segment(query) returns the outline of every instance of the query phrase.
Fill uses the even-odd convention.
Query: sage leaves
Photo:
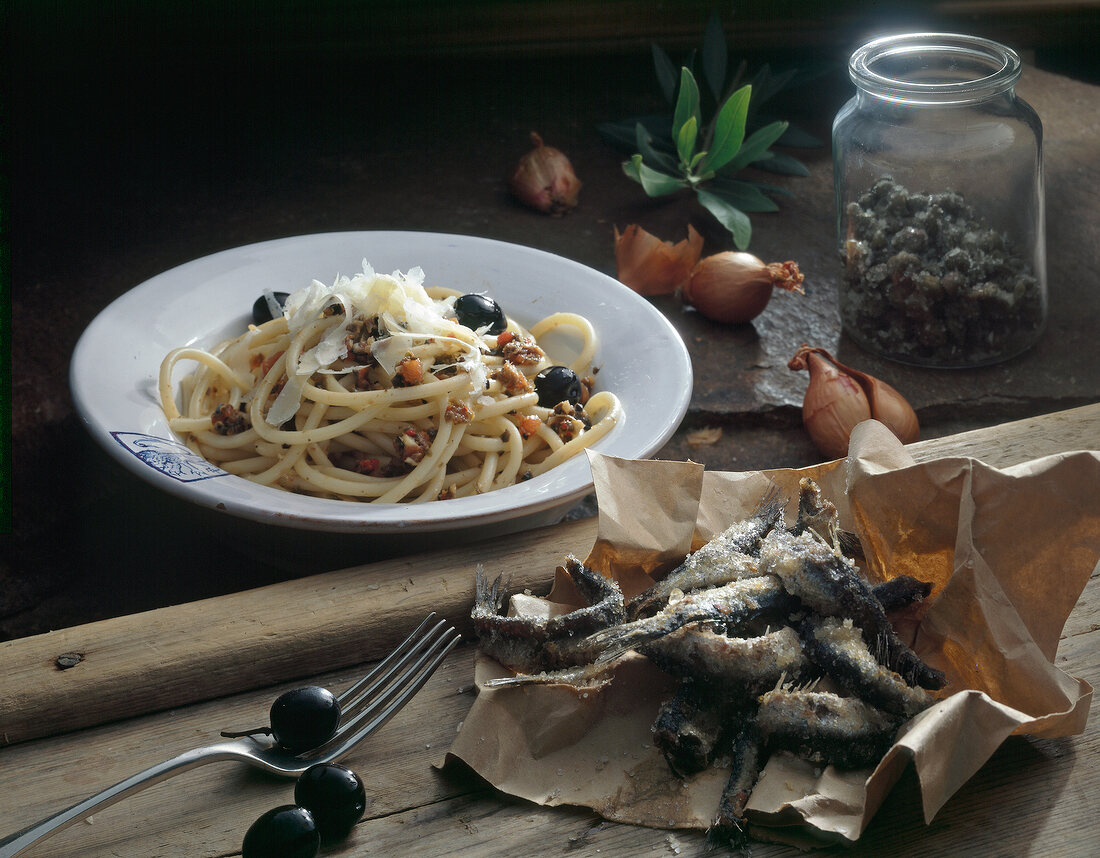
[[[670,133],[675,156],[656,150],[645,126],[639,122],[636,127],[636,142],[640,151],[623,164],[624,174],[640,184],[648,196],[657,197],[688,189],[695,192],[699,202],[730,232],[737,247],[743,250],[748,247],[751,237],[751,223],[746,212],[777,210],[777,206],[757,185],[728,179],[731,175],[754,162],[771,156],[767,149],[787,131],[787,122],[775,121],[757,130],[746,138],[746,128],[752,92],[751,83],[733,91],[719,107],[711,124],[703,129],[698,85],[690,69],[682,67]]]
[[[760,105],[794,82],[796,71],[775,73],[766,65],[749,76],[743,61],[730,73],[725,36],[718,16],[712,13],[703,34],[702,49],[679,66],[655,43],[652,52],[658,86],[672,108],[672,114],[657,114],[601,124],[600,132],[611,144],[634,154],[621,165],[625,174],[640,185],[650,198],[688,191],[729,231],[738,249],[747,249],[752,231],[749,213],[779,210],[772,197],[790,192],[784,188],[734,177],[747,167],[782,175],[809,175],[805,166],[791,155],[771,151],[771,146],[820,146],[819,140],[784,121],[770,121],[759,113]],[[696,58],[701,76],[696,78]]]

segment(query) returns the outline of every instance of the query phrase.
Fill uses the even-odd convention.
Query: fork
[[[208,763],[229,760],[241,761],[277,776],[297,777],[313,765],[336,761],[393,717],[427,681],[461,637],[447,621],[431,614],[390,654],[363,677],[338,696],[341,712],[341,721],[334,736],[320,747],[296,756],[277,747],[270,737],[249,736],[188,751],[133,775],[61,812],[0,840],[0,858],[11,858],[32,844],[46,838],[120,800],[175,775]]]

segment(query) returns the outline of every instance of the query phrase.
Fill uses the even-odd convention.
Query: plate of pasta
[[[277,239],[213,254],[159,274],[115,300],[87,328],[74,351],[69,379],[76,407],[94,438],[126,469],[177,497],[242,518],[301,529],[377,533],[454,530],[483,525],[518,529],[554,521],[592,490],[588,451],[624,458],[648,458],[671,437],[687,410],[692,388],[691,364],[684,343],[663,314],[620,282],[587,266],[544,251],[490,239],[428,232],[369,231],[328,233]]]

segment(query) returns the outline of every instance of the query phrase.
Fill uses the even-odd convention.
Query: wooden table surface
[[[114,619],[0,644],[0,736],[12,744],[0,751],[0,834],[15,830],[178,752],[217,740],[217,731],[261,720],[276,693],[307,681],[339,690],[365,670],[359,661],[379,657],[431,607],[467,630],[474,564],[514,562],[523,584],[543,588],[566,550],[584,554],[595,538],[595,520],[585,519],[522,535],[506,546],[473,546],[284,582],[244,593]],[[347,842],[325,854],[356,856],[515,856],[540,852],[608,856],[703,854],[702,835],[607,823],[583,808],[544,808],[500,794],[461,766],[436,769],[473,701],[472,643],[456,649],[411,704],[345,761],[366,780],[369,810]],[[926,827],[920,815],[916,778],[907,770],[859,842],[843,853],[857,856],[1026,855],[1072,858],[1100,853],[1100,829],[1094,821],[1093,794],[1100,780],[1100,725],[1092,718],[1084,735],[1051,741],[1011,737]],[[244,829],[263,811],[291,800],[291,785],[224,762],[192,771],[105,810],[24,852],[29,856],[225,856],[238,854]],[[955,455],[972,456],[1002,467],[1057,452],[1100,448],[1100,404],[909,446],[916,461]],[[1100,577],[1094,573],[1064,629],[1056,662],[1061,670],[1100,685]],[[752,846],[758,857],[799,855],[792,847],[763,843]],[[84,660],[64,672],[55,665],[57,654],[79,651]]]
[[[272,534],[240,539],[240,522],[204,515],[125,472],[91,442],[67,392],[68,361],[80,333],[114,298],[169,268],[221,250],[271,238],[349,229],[407,229],[477,235],[534,246],[614,275],[612,229],[636,222],[662,238],[679,238],[690,222],[705,235],[707,254],[729,248],[729,236],[687,196],[651,201],[621,174],[624,156],[597,133],[599,123],[661,110],[647,39],[622,35],[612,51],[496,51],[435,56],[373,49],[372,13],[349,2],[348,18],[329,18],[339,42],[290,16],[302,38],[266,45],[248,8],[211,26],[203,3],[180,21],[129,3],[129,28],[110,3],[61,15],[49,4],[22,4],[12,20],[9,134],[11,273],[11,437],[12,533],[0,533],[0,831],[5,833],[267,710],[277,692],[310,679],[338,687],[383,653],[431,607],[467,627],[473,558],[516,563],[517,583],[540,587],[563,554],[592,545],[595,519],[576,521],[499,544],[415,556],[287,557],[265,549]],[[805,297],[779,296],[752,325],[718,326],[664,298],[653,300],[679,330],[691,354],[696,379],[688,417],[657,458],[693,459],[715,470],[806,466],[820,458],[800,422],[805,376],[785,369],[792,349],[808,339],[898,388],[917,408],[925,441],[912,449],[918,458],[965,453],[1002,465],[1074,446],[1100,449],[1100,370],[1094,333],[1100,324],[1100,87],[1039,65],[1027,67],[1018,90],[1044,120],[1051,317],[1045,338],[1029,353],[995,367],[946,373],[901,366],[861,351],[840,333],[830,147],[792,151],[808,166],[808,177],[763,177],[786,190],[777,213],[753,216],[753,253],[771,259],[795,258],[808,276]],[[468,772],[432,769],[470,708],[472,651],[457,650],[413,704],[349,761],[364,774],[373,804],[343,855],[520,855],[538,849],[599,856],[698,854],[700,837],[603,823],[586,810],[544,810],[497,794]],[[915,810],[914,779],[903,777],[854,853],[860,854],[1100,855],[1089,793],[1096,787],[1097,731],[1085,735],[1062,741],[1011,740],[926,827]],[[151,790],[45,842],[29,856],[221,856],[237,854],[244,829],[261,811],[289,799],[289,788],[235,767],[212,766]],[[785,19],[780,49],[747,56],[751,63],[824,69],[821,77],[772,101],[780,115],[827,141],[831,118],[852,92],[843,61],[860,36],[882,26],[880,4],[870,4],[830,45],[795,46]],[[504,183],[534,128],[569,155],[585,184],[579,208],[564,218],[547,218],[515,203]],[[1096,684],[1099,586],[1092,579],[1066,628],[1058,665]],[[695,44],[696,24],[684,17],[690,4],[661,4],[679,25],[671,44],[657,25],[642,29],[679,55]],[[692,447],[689,433],[701,427],[722,430],[713,446]],[[966,9],[938,29],[982,24]],[[734,59],[742,48],[735,17],[726,22]],[[84,658],[71,670],[56,669],[64,652]],[[757,846],[756,855],[792,855],[787,847]],[[1013,27],[982,33],[1017,44]],[[400,15],[388,24],[411,38]]]

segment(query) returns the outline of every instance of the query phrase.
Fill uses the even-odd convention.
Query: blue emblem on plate
[[[142,433],[111,431],[111,436],[122,446],[145,464],[180,482],[193,482],[210,478],[229,475],[225,471],[210,463],[181,443],[167,439]]]

